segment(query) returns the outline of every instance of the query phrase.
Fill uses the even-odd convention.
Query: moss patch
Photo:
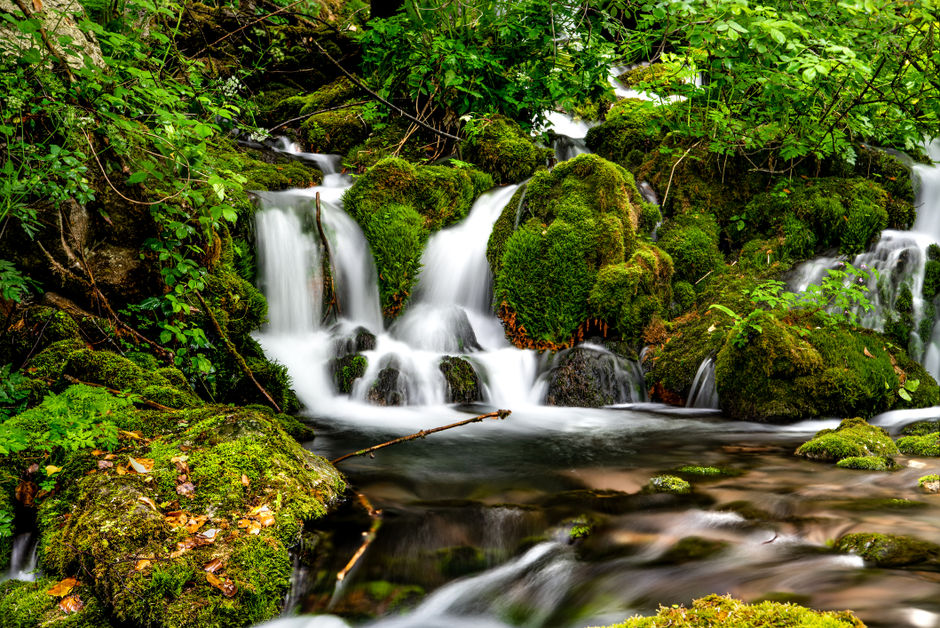
[[[884,428],[873,426],[860,418],[844,419],[835,430],[823,430],[817,433],[815,437],[798,448],[795,454],[815,460],[834,461],[863,457],[880,457],[898,454],[898,449]]]
[[[794,604],[765,601],[757,604],[749,605],[728,596],[711,595],[693,601],[691,608],[682,606],[662,607],[654,617],[636,617],[608,628],[709,628],[713,626],[733,626],[743,628],[781,628],[790,627],[813,628],[864,628],[865,624],[848,611],[834,612],[814,611]]]
[[[463,143],[461,147],[464,158],[492,176],[496,184],[516,183],[531,176],[538,169],[544,167],[548,158],[552,156],[552,150],[537,146],[521,127],[514,122],[500,115],[494,115],[478,123],[479,127]]]
[[[439,367],[447,384],[447,401],[451,403],[472,403],[483,399],[481,384],[479,378],[470,362],[462,357],[446,356],[440,360]]]
[[[936,457],[940,456],[940,434],[934,433],[917,436],[905,436],[897,440],[897,446],[901,453],[914,456],[931,457]]]
[[[897,567],[933,561],[940,557],[940,545],[907,536],[873,533],[853,533],[842,537],[835,543],[835,549],[841,552],[857,554],[869,562],[881,567]]]
[[[379,273],[379,287],[383,311],[386,317],[393,318],[398,314],[408,298],[420,267],[421,254],[430,234],[465,217],[477,196],[493,186],[491,177],[476,170],[438,166],[415,166],[402,159],[390,158],[381,161],[359,178],[344,197],[345,208],[360,225],[371,246]]]

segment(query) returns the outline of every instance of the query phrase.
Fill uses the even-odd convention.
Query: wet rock
[[[447,386],[446,402],[451,403],[471,403],[483,400],[480,380],[471,363],[462,357],[446,356],[441,359],[439,367],[444,376]]]
[[[681,539],[674,545],[665,551],[653,564],[667,564],[674,565],[707,559],[721,552],[729,546],[728,542],[695,536],[689,536]]]
[[[918,486],[929,493],[940,493],[940,475],[936,474],[933,474],[924,476],[918,479]]]
[[[918,421],[904,427],[901,431],[901,436],[921,436],[932,433],[935,434],[940,433],[940,420],[927,420],[923,421]]]
[[[842,537],[834,544],[837,551],[856,554],[879,567],[899,567],[929,562],[936,562],[940,556],[940,545],[907,536],[873,533],[853,533]]]
[[[548,405],[584,407],[595,407],[626,402],[632,400],[630,373],[626,370],[624,362],[613,354],[580,346],[563,352],[557,357],[558,363],[550,372],[546,402]]]
[[[661,475],[651,478],[644,491],[652,493],[686,494],[691,492],[691,487],[690,483],[676,476],[670,475]]]
[[[369,403],[382,406],[399,406],[406,405],[408,399],[406,383],[403,375],[399,369],[393,366],[387,366],[379,372],[377,378],[373,383],[368,394]]]
[[[877,456],[851,456],[853,457],[843,458],[837,462],[837,466],[841,468],[870,471],[887,471],[899,468],[892,458]]]
[[[337,338],[334,342],[333,349],[335,358],[341,358],[346,355],[370,351],[375,349],[377,340],[374,334],[364,327],[358,326],[349,333]]]
[[[929,433],[917,436],[905,436],[897,440],[897,445],[898,449],[901,453],[914,456],[929,457],[936,457],[940,456],[940,434],[936,433]]]
[[[898,453],[898,448],[884,429],[870,424],[860,418],[844,419],[835,430],[826,429],[818,432],[814,438],[800,446],[794,453],[814,460],[827,461],[838,461],[846,458],[894,455]]]
[[[437,551],[438,565],[439,570],[446,578],[451,579],[478,572],[486,568],[487,564],[485,553],[479,548],[466,545],[444,548]]]
[[[351,394],[355,380],[360,378],[365,374],[368,364],[368,360],[358,352],[333,359],[330,363],[330,368],[337,391],[342,394]]]

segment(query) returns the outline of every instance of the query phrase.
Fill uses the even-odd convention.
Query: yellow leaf
[[[151,565],[151,560],[143,559],[136,562],[135,567],[134,566],[135,571],[141,571],[145,569]]]
[[[62,468],[52,465],[47,465],[45,468],[45,472],[47,476],[51,476],[61,471]]]
[[[149,498],[144,496],[140,496],[137,500],[146,504],[155,511],[159,512],[158,506],[156,504],[153,500]]]
[[[67,595],[71,592],[73,588],[79,585],[79,581],[73,578],[66,578],[57,583],[47,590],[47,594],[56,597],[62,597]]]
[[[72,595],[65,598],[58,603],[58,608],[67,614],[80,612],[84,608],[84,604],[78,595]]]
[[[155,462],[151,459],[141,458],[137,459],[130,457],[128,459],[130,465],[134,471],[140,474],[150,473]]]

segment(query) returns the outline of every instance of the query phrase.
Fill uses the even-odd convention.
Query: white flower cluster
[[[226,98],[232,98],[238,94],[244,87],[244,86],[238,77],[232,76],[225,80],[221,85],[220,90]]]
[[[281,48],[271,48],[270,53],[275,62],[280,63],[284,61],[286,56],[284,52]]]
[[[250,141],[258,142],[262,142],[270,138],[272,136],[268,130],[259,127],[251,130],[248,136]]]

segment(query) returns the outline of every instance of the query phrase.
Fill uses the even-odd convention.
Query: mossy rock
[[[682,84],[684,80],[675,73],[675,70],[664,64],[660,63],[654,63],[647,65],[642,65],[631,69],[619,75],[618,79],[624,86],[629,87],[635,86],[644,82],[648,83],[655,82],[657,85]]]
[[[465,139],[461,146],[462,154],[464,158],[492,176],[495,184],[517,183],[531,176],[538,168],[544,168],[546,161],[553,154],[550,149],[537,146],[523,129],[513,121],[500,115],[494,115],[478,123],[479,127]]]
[[[667,222],[661,229],[657,245],[671,256],[674,264],[676,279],[692,283],[698,283],[708,276],[720,270],[725,262],[718,246],[719,238],[718,226],[713,216],[697,214],[684,214]]]
[[[351,394],[355,380],[359,379],[365,374],[368,364],[367,358],[358,353],[343,356],[332,361],[330,366],[336,388],[340,394]]]
[[[869,471],[889,471],[897,468],[897,464],[890,458],[879,456],[852,456],[838,460],[836,466],[840,468]]]
[[[908,536],[874,533],[853,533],[839,537],[834,546],[837,551],[856,554],[879,567],[898,567],[933,562],[940,558],[940,545]]]
[[[884,465],[883,457],[899,454],[897,447],[884,428],[873,426],[860,418],[844,419],[835,430],[823,430],[817,433],[815,437],[798,448],[795,453],[814,460],[829,461],[840,461],[846,459],[873,457]]]
[[[691,487],[690,483],[677,476],[671,475],[659,475],[650,479],[647,485],[644,489],[646,492],[655,493],[686,494],[691,492]]]
[[[734,417],[768,421],[785,421],[820,416],[870,416],[895,408],[934,406],[940,398],[936,381],[901,349],[876,332],[839,325],[821,326],[811,321],[803,327],[798,324],[790,325],[768,314],[755,321],[762,331],[752,328],[745,340],[729,336],[716,358],[716,385],[722,410]],[[896,394],[902,377],[920,380],[921,385],[908,403]]]
[[[491,176],[473,169],[438,166],[416,166],[402,159],[388,158],[379,162],[356,180],[353,186],[344,196],[345,209],[361,226],[373,252],[379,274],[379,288],[383,313],[388,318],[394,318],[405,304],[416,280],[424,247],[431,233],[465,218],[476,197],[493,186]]]
[[[61,598],[47,593],[56,583],[53,579],[43,578],[33,582],[8,580],[0,584],[0,617],[5,628],[99,628],[109,628],[113,625],[108,620],[101,603],[91,594],[89,586],[79,585],[69,593],[76,596],[82,601],[82,608],[76,612],[66,612],[58,607]]]
[[[229,141],[223,141],[208,154],[215,168],[231,170],[247,178],[243,186],[243,190],[260,191],[273,191],[317,185],[322,181],[322,173],[317,169],[303,162],[282,154],[262,152],[258,150],[242,148]],[[248,202],[242,191],[237,194],[239,199]],[[253,206],[246,203],[245,208],[253,212]]]
[[[630,172],[595,155],[583,155],[558,165],[552,172],[538,172],[527,185],[523,196],[510,201],[495,225],[488,244],[488,256],[494,275],[494,300],[510,339],[519,346],[555,347],[569,345],[576,330],[590,318],[601,316],[619,333],[635,336],[655,312],[663,311],[670,301],[672,264],[668,256],[652,245],[637,246],[637,234],[645,228],[646,212],[651,207],[640,195]],[[623,303],[622,296],[636,297]]]
[[[472,364],[464,358],[453,356],[446,356],[440,359],[439,368],[444,376],[447,387],[446,402],[451,403],[470,403],[482,401],[483,397],[481,382]]]
[[[286,96],[280,100],[266,113],[267,117],[278,122],[285,122],[289,119],[309,114],[354,100],[360,93],[358,88],[346,77],[341,77],[308,94],[297,94],[295,90],[283,90],[279,92]]]
[[[783,189],[755,196],[743,211],[747,224],[746,233],[760,234],[778,230],[785,235],[783,249],[788,256],[796,260],[810,257],[817,251],[836,248],[843,254],[859,253],[867,249],[888,225],[897,223],[899,219],[888,217],[889,199],[887,192],[876,182],[860,178],[825,177],[816,179],[796,180]]]
[[[161,439],[132,441],[130,455],[154,462],[150,473],[119,475],[116,469],[125,465],[126,453],[114,460],[116,467],[80,477],[72,491],[45,499],[39,507],[40,567],[53,578],[73,576],[88,584],[93,597],[109,608],[110,616],[122,624],[160,626],[245,626],[277,616],[290,585],[291,559],[287,548],[295,543],[305,525],[326,515],[346,486],[338,472],[324,460],[305,450],[284,432],[277,419],[267,412],[221,406],[174,413],[139,412],[121,423],[127,429],[159,426]],[[230,596],[210,584],[202,568],[216,558],[223,564],[215,575],[235,584]],[[189,518],[206,517],[190,532],[174,523],[178,516],[180,510]],[[153,556],[149,564],[138,562]]]
[[[766,601],[750,605],[727,596],[711,595],[693,601],[691,608],[677,605],[662,607],[656,615],[651,617],[636,617],[607,628],[710,628],[714,626],[733,626],[741,628],[864,628],[865,624],[849,611],[816,611],[793,604]]]
[[[905,436],[897,440],[897,446],[901,453],[912,456],[929,457],[936,457],[940,456],[940,434],[936,433],[929,433],[922,435]]]
[[[931,474],[929,475],[923,476],[918,479],[918,486],[925,491],[929,493],[940,493],[940,475],[936,474]]]
[[[622,375],[622,371],[625,367],[622,358],[614,354],[579,346],[563,352],[556,358],[556,362],[548,376],[547,405],[575,407],[598,407],[631,401],[635,401],[628,387],[629,383]]]
[[[676,565],[708,559],[720,553],[729,547],[729,542],[695,536],[689,536],[679,540],[653,562],[657,565]]]
[[[671,107],[660,108],[647,101],[632,99],[622,99],[615,103],[608,112],[604,123],[589,129],[585,139],[587,146],[597,154],[630,169],[637,168],[643,162],[645,157],[661,140],[666,119],[671,113]]]

